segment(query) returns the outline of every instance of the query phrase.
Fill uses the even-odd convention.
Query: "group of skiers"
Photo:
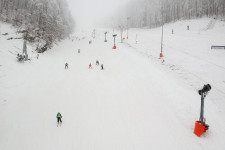
[[[65,69],[68,69],[68,63],[65,63]],[[92,69],[92,64],[90,62],[89,67],[89,69]],[[99,65],[99,61],[97,59],[96,63],[97,67]],[[101,66],[101,70],[105,69],[104,68],[102,63]]]
[[[96,61],[96,65],[98,66],[99,65],[99,61],[97,59]],[[90,62],[89,67],[89,69],[92,69],[92,64]],[[101,66],[101,70],[105,69],[104,68],[102,63]]]

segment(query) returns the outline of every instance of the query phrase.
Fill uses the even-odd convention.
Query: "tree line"
[[[31,43],[35,44],[38,52],[43,52],[52,47],[54,43],[56,43],[63,39],[67,37],[73,32],[74,24],[75,24],[69,11],[68,6],[65,0],[8,0],[0,0],[0,20],[13,25],[18,28],[18,32],[23,33],[23,38]]]
[[[128,21],[129,27],[133,27],[137,28],[144,27],[156,27],[160,26],[165,23],[174,22],[178,20],[185,19],[189,19],[205,17],[216,17],[225,18],[225,0],[132,0],[121,8],[116,15],[112,18],[110,18],[112,21],[111,25],[117,26],[123,24],[125,27]]]

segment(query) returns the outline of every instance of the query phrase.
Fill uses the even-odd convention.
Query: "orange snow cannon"
[[[198,136],[199,138],[202,134],[202,133],[207,131],[209,127],[209,125],[205,123],[204,114],[204,101],[206,96],[211,89],[211,85],[209,84],[205,84],[207,85],[204,85],[202,89],[198,91],[199,95],[201,95],[201,105],[200,116],[199,121],[196,121],[195,124],[194,134]]]

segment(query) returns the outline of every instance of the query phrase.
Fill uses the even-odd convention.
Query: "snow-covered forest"
[[[119,9],[118,13],[114,17],[110,19],[112,23],[110,24],[116,26],[121,25],[127,25],[128,20],[128,27],[156,27],[161,25],[164,23],[174,22],[178,20],[187,19],[200,18],[205,17],[216,17],[225,18],[225,0],[131,0],[131,1]]]
[[[53,43],[56,43],[61,40],[66,38],[72,33],[74,25],[75,24],[69,11],[67,3],[65,0],[8,0],[0,0],[0,20],[8,23],[12,24],[18,28],[18,32],[23,34],[23,38],[36,45],[38,52],[43,52],[52,47]]]

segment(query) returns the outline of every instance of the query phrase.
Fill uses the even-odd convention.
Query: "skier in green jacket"
[[[65,64],[65,69],[68,69],[68,63]]]
[[[57,119],[57,128],[59,124],[61,127],[62,122],[61,117],[62,119],[62,116],[60,112],[59,111],[56,117]]]

